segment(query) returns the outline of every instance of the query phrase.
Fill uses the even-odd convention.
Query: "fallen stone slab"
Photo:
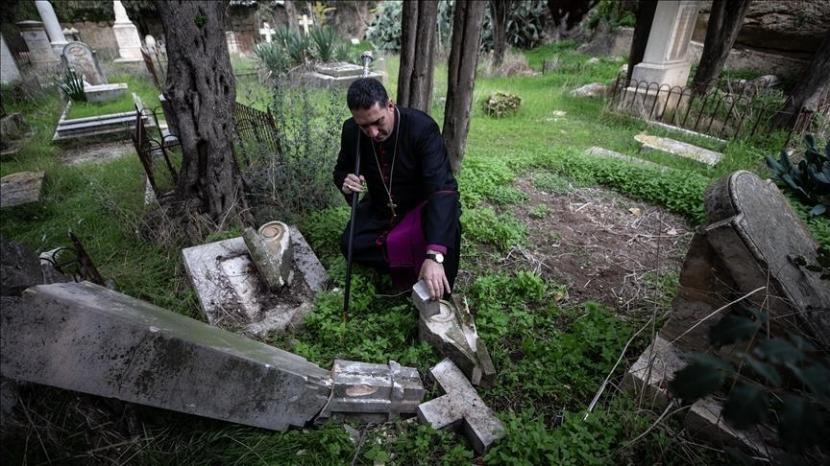
[[[608,90],[608,86],[602,83],[592,83],[581,86],[570,91],[569,95],[573,97],[604,97]]]
[[[736,429],[728,424],[723,417],[722,412],[723,408],[722,404],[708,396],[693,403],[684,420],[685,428],[696,437],[705,439],[709,442],[722,447],[737,447],[749,452],[754,456],[771,459],[773,464],[782,464],[784,452],[772,446],[778,443],[778,439],[774,437],[772,429],[762,429],[742,430]],[[763,433],[767,433],[766,437]]]
[[[496,371],[484,342],[479,336],[472,316],[465,300],[454,294],[452,302],[431,300],[424,281],[419,281],[413,288],[411,299],[419,310],[419,338],[436,348],[440,353],[449,358],[464,372],[473,385],[490,384],[495,379]]]
[[[313,308],[312,304],[315,293],[323,289],[327,280],[327,274],[300,232],[293,226],[288,230],[294,252],[293,269],[297,272],[290,286],[279,292],[273,292],[259,273],[242,236],[183,249],[182,253],[186,271],[197,294],[201,309],[210,324],[231,328],[241,328],[246,334],[259,336],[271,331],[282,331],[291,326],[300,326],[306,316]]]
[[[696,161],[711,166],[716,165],[722,159],[723,154],[683,142],[661,137],[643,134],[637,134],[634,137],[644,148],[663,152]]]
[[[668,383],[673,379],[675,372],[685,367],[686,363],[682,360],[675,347],[668,341],[658,334],[652,344],[647,347],[625,375],[623,381],[624,388],[637,391],[646,390],[643,399],[652,405],[661,409],[668,404]]]
[[[445,359],[429,371],[433,378],[442,387],[446,394],[440,397],[421,404],[417,409],[418,417],[420,421],[430,425],[435,429],[439,429],[461,425],[476,452],[480,454],[484,452],[496,441],[505,435],[504,426],[489,407],[485,405],[474,388],[456,365],[449,359]]]
[[[325,405],[331,392],[330,373],[298,356],[87,282],[35,286],[25,291],[19,305],[3,306],[0,313],[0,373],[5,377],[201,416],[280,431],[290,426],[304,426],[316,416]]]
[[[667,170],[669,168],[653,162],[603,148],[595,146],[592,146],[585,151],[585,155],[591,157],[597,157],[618,160],[645,167],[654,168],[663,171]]]
[[[332,370],[333,385],[331,398],[321,412],[316,421],[321,422],[333,417],[346,417],[367,422],[381,423],[393,420],[401,415],[415,414],[417,408],[423,399],[425,392],[417,369],[403,366],[392,360],[388,365],[342,360],[335,360]]]
[[[20,296],[26,288],[42,283],[42,279],[38,256],[19,243],[0,235],[0,296]]]
[[[0,178],[0,208],[5,208],[39,202],[41,198],[45,173],[46,172],[41,171],[37,172],[20,172],[11,174]]]
[[[678,293],[672,305],[672,312],[660,333],[668,340],[676,340],[681,351],[705,351],[708,345],[707,330],[729,311],[724,311],[695,327],[704,317],[733,300],[760,288],[766,289],[747,298],[744,304],[768,310],[772,333],[796,329],[813,336],[825,345],[830,345],[830,290],[818,272],[810,270],[809,265],[818,263],[817,244],[776,186],[747,171],[738,171],[715,182],[705,192],[705,205],[708,221],[694,236],[680,274]]]

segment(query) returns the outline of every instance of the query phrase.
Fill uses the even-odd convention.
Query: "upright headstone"
[[[690,69],[690,63],[687,52],[696,21],[699,9],[703,2],[694,0],[679,0],[681,1],[659,2],[658,1],[644,56],[643,61],[635,66],[632,73],[632,79],[641,82],[654,82],[671,86],[685,86],[687,81]]]
[[[74,68],[77,73],[83,76],[84,80],[93,85],[107,84],[107,80],[97,59],[95,52],[86,44],[82,42],[70,42],[64,48],[62,55],[62,59],[66,66]]]
[[[3,37],[0,34],[0,83],[5,84],[10,84],[20,80],[21,75],[16,63],[16,62]]]
[[[239,55],[241,51],[236,33],[233,31],[227,31],[225,32],[228,51],[230,54]]]
[[[130,20],[124,7],[121,1],[113,0],[113,8],[115,15],[115,23],[112,25],[119,51],[119,58],[114,62],[138,62],[142,61],[141,48],[141,40],[136,27]]]
[[[29,51],[29,60],[36,71],[40,74],[54,71],[56,67],[60,62],[59,55],[54,53],[50,42],[42,23],[38,21],[24,21],[16,23]]]
[[[41,18],[50,42],[51,49],[56,56],[60,56],[64,46],[67,44],[64,34],[54,10],[51,4],[48,0],[35,0],[35,5]]]

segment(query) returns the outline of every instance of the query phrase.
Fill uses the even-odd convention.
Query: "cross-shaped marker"
[[[299,19],[299,25],[303,27],[304,31],[304,32],[307,36],[309,33],[309,26],[313,26],[313,22],[311,18],[304,14]]]
[[[259,29],[259,34],[265,37],[267,43],[273,42],[272,41],[272,37],[275,33],[275,30],[270,27],[269,23],[265,22],[263,22],[263,27]]]
[[[418,418],[423,422],[430,424],[433,428],[438,429],[463,423],[464,429],[476,452],[482,453],[493,443],[505,435],[504,426],[494,414],[492,410],[484,404],[476,391],[458,367],[450,359],[445,359],[430,370],[434,379],[439,383],[447,394],[421,404],[417,408]]]

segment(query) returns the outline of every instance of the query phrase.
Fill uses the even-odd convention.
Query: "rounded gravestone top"
[[[268,239],[277,238],[287,233],[288,229],[287,225],[282,222],[277,221],[273,221],[264,224],[259,228],[259,234]]]

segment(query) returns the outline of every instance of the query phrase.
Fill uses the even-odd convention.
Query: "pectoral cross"
[[[392,221],[393,222],[395,221],[397,217],[396,212],[397,204],[390,200],[389,204],[388,202],[386,206],[390,209]]]

